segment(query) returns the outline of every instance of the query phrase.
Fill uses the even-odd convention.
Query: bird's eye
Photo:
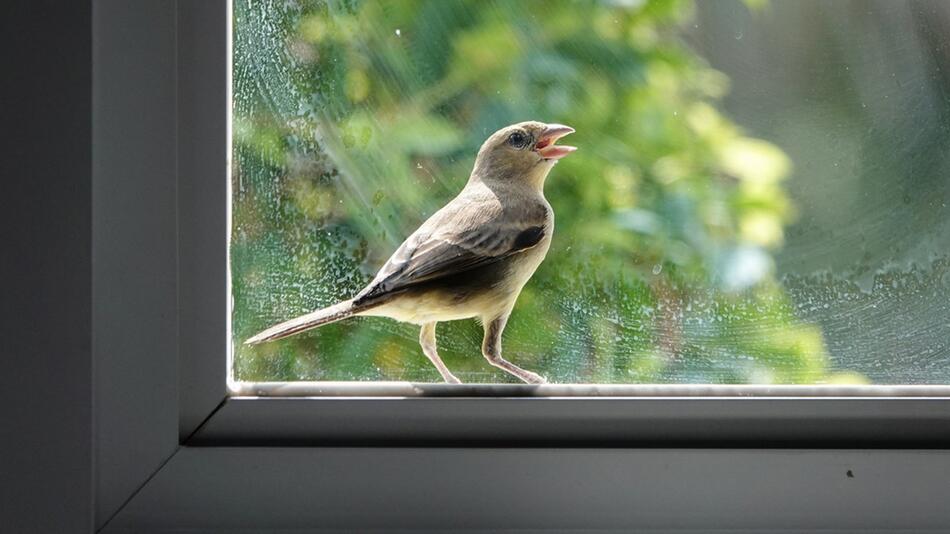
[[[519,149],[523,148],[527,144],[528,138],[523,132],[517,131],[509,135],[507,140],[508,144],[514,147]]]

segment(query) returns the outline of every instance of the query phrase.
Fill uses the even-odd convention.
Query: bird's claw
[[[535,373],[529,371],[525,371],[524,381],[529,384],[536,385],[547,384],[548,382],[545,378]]]

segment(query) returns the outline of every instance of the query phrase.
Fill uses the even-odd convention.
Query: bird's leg
[[[436,322],[425,323],[421,328],[419,341],[423,351],[425,354],[435,366],[443,378],[447,383],[458,384],[462,382],[450,372],[441,359],[437,351],[436,332]]]
[[[522,368],[504,359],[501,353],[501,342],[502,332],[507,322],[508,314],[506,314],[484,323],[484,335],[482,349],[484,357],[488,360],[490,364],[503,370],[517,377],[523,381],[530,384],[542,384],[547,382],[544,378],[537,374]]]

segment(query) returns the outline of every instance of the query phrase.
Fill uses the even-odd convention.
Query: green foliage
[[[302,1],[298,3],[235,1],[234,231],[232,240],[233,328],[236,342],[275,322],[353,295],[407,234],[464,186],[479,144],[498,127],[528,119],[569,124],[577,130],[569,142],[581,148],[554,168],[545,188],[557,215],[557,230],[549,256],[522,294],[505,335],[505,350],[513,360],[556,381],[603,382],[816,383],[830,381],[820,330],[797,320],[773,272],[772,253],[782,244],[784,227],[795,214],[782,186],[791,164],[779,148],[748,136],[716,110],[716,101],[728,91],[728,81],[678,41],[678,28],[690,18],[692,3],[680,0],[546,1]],[[279,342],[252,347],[235,346],[235,377],[244,380],[439,380],[415,343],[417,328],[377,319],[354,319]],[[441,353],[449,366],[465,381],[506,381],[510,378],[487,367],[479,352],[480,327],[469,322],[440,326]]]

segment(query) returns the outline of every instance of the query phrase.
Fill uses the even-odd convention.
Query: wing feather
[[[357,302],[401,291],[416,284],[451,276],[489,265],[535,246],[543,239],[546,231],[544,219],[503,211],[495,204],[458,198],[427,221],[403,243],[380,270],[373,282],[356,297]]]

